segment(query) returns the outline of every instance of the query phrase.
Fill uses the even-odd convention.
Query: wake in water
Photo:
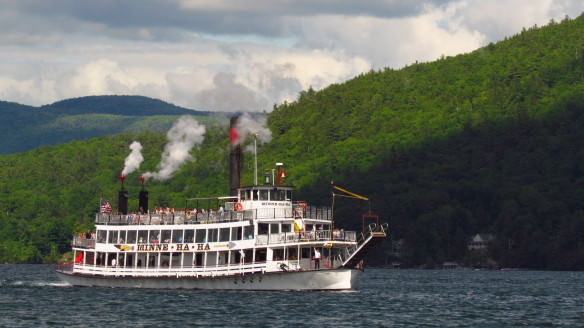
[[[7,280],[0,280],[0,287],[11,287],[9,286],[16,287],[14,286],[23,287],[72,287],[68,283],[59,281],[23,281],[17,280],[13,281]]]

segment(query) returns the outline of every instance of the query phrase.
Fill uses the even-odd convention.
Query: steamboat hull
[[[189,289],[212,290],[350,290],[361,271],[355,269],[339,268],[340,269],[326,270],[281,272],[213,277],[124,277],[114,277],[77,274],[64,271],[57,271],[58,278],[73,286],[98,287],[133,288],[164,289]]]

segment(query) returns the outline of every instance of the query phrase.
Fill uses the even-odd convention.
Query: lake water
[[[153,290],[70,287],[59,281],[50,265],[0,265],[0,327],[189,327],[193,326],[216,327],[352,327],[356,326],[379,327],[584,327],[584,272],[429,270],[409,270],[367,269],[353,292],[228,292],[173,290]]]

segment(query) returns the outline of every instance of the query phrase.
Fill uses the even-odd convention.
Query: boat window
[[[312,231],[314,228],[313,224],[306,224],[306,228],[305,226],[306,231]]]
[[[87,264],[93,264],[95,263],[95,259],[94,252],[86,252],[86,258],[85,260]]]
[[[258,262],[265,262],[267,257],[267,249],[265,248],[258,248],[257,250],[256,248],[255,261]]]
[[[184,242],[189,243],[195,242],[194,241],[194,230],[185,230],[184,235]]]
[[[135,230],[129,230],[131,231],[127,231],[127,243],[130,244],[134,244],[136,243],[137,231]]]
[[[231,230],[231,240],[242,240],[242,233],[243,227],[233,227]]]
[[[270,190],[269,193],[269,200],[273,200],[272,201],[276,200],[276,194],[274,190]]]
[[[217,264],[220,265],[224,265],[228,263],[228,257],[229,251],[219,251],[218,254],[218,260]]]
[[[162,230],[162,235],[160,241],[162,243],[170,243],[171,241],[171,230]]]
[[[230,228],[221,228],[219,231],[219,241],[229,241],[230,239]]]
[[[287,252],[288,258],[288,260],[297,260],[298,258],[298,252],[296,247],[290,247],[292,248],[288,248]]]
[[[196,232],[195,237],[196,235],[195,242],[198,243],[202,243],[207,242],[206,231],[206,229],[197,229]]]
[[[149,242],[152,243],[159,243],[160,241],[160,230],[151,230],[149,234]]]
[[[253,200],[258,200],[259,198],[259,191],[253,190],[255,191],[252,191],[253,196]]]
[[[218,240],[218,229],[216,228],[214,229],[208,229],[208,241],[211,242],[217,242]]]
[[[281,227],[281,232],[284,233],[291,232],[291,225],[289,224],[282,224]]]
[[[138,243],[140,244],[147,243],[148,241],[148,231],[146,230],[142,230],[138,231]]]
[[[175,243],[182,243],[183,241],[183,230],[173,230],[172,235],[172,242]]]
[[[311,256],[311,252],[310,248],[302,248],[301,250],[301,254],[303,259],[310,258]]]
[[[268,190],[260,190],[260,200],[269,200],[268,197]]]
[[[124,229],[123,231],[119,231],[119,238],[118,243],[121,244],[125,243],[126,239],[126,232]]]
[[[273,260],[275,261],[279,261],[284,259],[284,249],[274,249],[273,252]]]
[[[265,223],[259,223],[258,226],[258,235],[263,235],[268,234],[269,225]]]
[[[251,200],[252,196],[251,198],[251,190],[247,190],[246,192],[245,190],[245,199],[250,200]]]
[[[117,243],[118,236],[118,232],[116,229],[115,231],[111,230],[108,235],[108,243],[112,244]]]
[[[330,230],[330,225],[326,224],[328,225],[323,225],[323,230],[327,231]]]
[[[289,200],[289,202],[292,198],[292,191],[286,191],[286,200]]]
[[[244,234],[245,238],[249,239],[253,239],[254,237],[254,229],[253,225],[249,225],[244,227]],[[247,257],[250,258],[252,257]]]
[[[276,234],[280,232],[279,229],[279,224],[275,223],[276,224],[270,224],[270,233],[272,234]]]
[[[107,234],[107,230],[98,230],[97,233],[97,242],[100,243],[105,243],[106,241]]]

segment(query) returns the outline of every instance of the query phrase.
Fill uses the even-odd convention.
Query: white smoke
[[[124,164],[124,168],[122,172],[122,176],[126,176],[131,173],[138,169],[141,163],[143,162],[144,158],[141,153],[142,147],[141,142],[135,141],[130,144],[129,148],[132,149],[130,153],[126,158]]]
[[[272,135],[270,130],[266,126],[267,120],[268,119],[264,116],[255,121],[249,114],[246,113],[240,116],[236,126],[239,137],[239,142],[241,142],[246,136],[256,134],[258,139],[259,143],[267,143],[271,141]],[[253,150],[253,146],[251,149],[245,149],[249,151]]]
[[[201,143],[204,139],[205,127],[201,125],[194,119],[190,116],[186,115],[178,119],[167,133],[168,142],[165,146],[161,159],[158,172],[148,172],[144,174],[145,179],[153,178],[160,181],[164,181],[170,178],[178,169],[183,162],[193,159],[190,152],[193,147]]]

